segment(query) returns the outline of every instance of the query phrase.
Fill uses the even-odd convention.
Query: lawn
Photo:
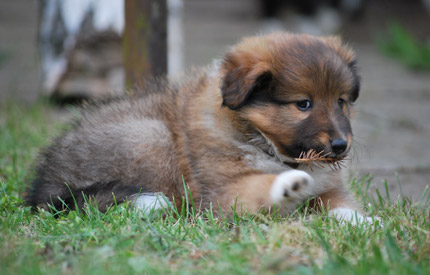
[[[104,214],[90,206],[79,212],[59,213],[55,218],[53,212],[32,213],[23,203],[22,196],[31,174],[31,166],[39,148],[47,144],[52,136],[60,131],[65,126],[53,119],[56,115],[53,107],[42,101],[32,106],[25,106],[12,102],[0,103],[0,274],[132,274],[136,273],[151,274],[177,273],[184,274],[270,274],[274,273],[315,274],[430,274],[430,254],[429,191],[424,189],[421,201],[413,204],[406,198],[385,199],[381,195],[367,196],[367,190],[371,182],[371,177],[351,181],[351,186],[369,214],[381,217],[384,227],[377,226],[341,224],[325,215],[308,215],[306,205],[288,217],[261,214],[238,216],[229,219],[215,217],[209,212],[192,211],[178,214],[172,208],[163,215],[156,213],[143,214],[126,205],[112,207]]]

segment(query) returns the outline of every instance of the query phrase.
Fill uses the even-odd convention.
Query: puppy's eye
[[[345,104],[345,100],[341,98],[338,99],[338,103],[341,109],[342,107],[343,109],[343,107]]]
[[[311,109],[312,105],[310,100],[300,100],[302,101],[297,101],[296,104],[299,110],[303,111],[307,111],[307,110]]]

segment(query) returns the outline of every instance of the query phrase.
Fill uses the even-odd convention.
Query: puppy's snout
[[[348,145],[346,140],[339,138],[335,139],[331,142],[332,151],[337,155],[341,155],[340,154],[344,153],[347,148],[347,144]]]

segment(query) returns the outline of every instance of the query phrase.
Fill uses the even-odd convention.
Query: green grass
[[[178,273],[183,274],[271,274],[275,273],[314,274],[430,274],[430,236],[428,191],[424,193],[421,201],[413,206],[407,198],[391,201],[380,196],[371,197],[366,194],[371,181],[369,177],[352,181],[352,188],[363,201],[368,213],[381,217],[384,227],[342,225],[324,215],[310,216],[304,211],[298,211],[285,218],[264,214],[236,216],[230,219],[215,218],[210,212],[193,211],[175,214],[172,208],[163,217],[158,213],[142,214],[125,205],[111,208],[107,213],[101,213],[91,206],[80,212],[61,213],[57,219],[51,212],[32,213],[29,208],[23,205],[22,194],[26,186],[31,164],[38,149],[49,142],[49,136],[59,132],[62,126],[52,120],[52,109],[45,102],[28,107],[9,102],[0,106],[0,274],[133,274],[137,273],[150,274]]]
[[[10,51],[1,51],[0,49],[0,68],[10,59],[11,55]]]
[[[419,41],[415,38],[402,26],[396,23],[391,23],[388,27],[388,32],[376,41],[381,51],[387,55],[396,59],[410,68],[417,70],[430,70],[430,43],[425,44]]]

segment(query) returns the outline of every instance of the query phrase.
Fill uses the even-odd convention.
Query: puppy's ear
[[[342,42],[341,38],[338,36],[330,36],[322,38],[343,60],[350,66],[355,66],[356,61],[356,57],[354,51],[350,47],[343,43]]]
[[[269,43],[264,39],[260,37],[254,37],[250,38],[246,38],[228,53],[223,60],[221,67],[222,76],[221,83],[221,89],[223,101],[223,105],[233,110],[242,107],[246,102],[250,95],[258,89],[261,89],[271,81],[273,75],[271,63],[272,55],[269,49]]]
[[[221,89],[223,100],[223,105],[233,110],[238,109],[244,105],[250,95],[258,89],[262,89],[263,84],[267,84],[272,78],[272,74],[267,63],[260,62],[249,68],[244,68],[241,66],[234,67],[230,70],[225,72],[222,82]]]
[[[358,74],[356,56],[354,52],[351,48],[344,44],[343,44],[341,39],[337,36],[331,36],[323,38],[328,45],[345,61],[351,71],[353,75],[354,80],[353,87],[351,94],[351,101],[354,102],[356,101],[359,95],[360,87],[360,77]]]

